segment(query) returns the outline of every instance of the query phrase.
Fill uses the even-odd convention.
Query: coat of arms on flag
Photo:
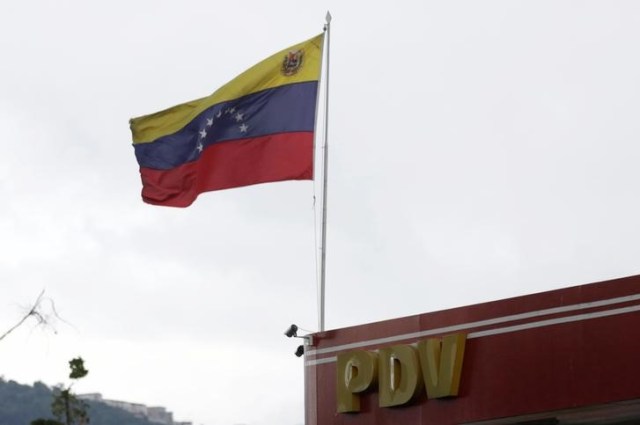
[[[299,70],[302,65],[303,61],[304,51],[300,49],[296,51],[291,51],[286,54],[282,66],[282,71],[283,75],[288,76],[294,75]]]

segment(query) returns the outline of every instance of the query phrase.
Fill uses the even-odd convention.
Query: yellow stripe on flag
[[[321,64],[323,33],[311,39],[278,52],[247,70],[209,96],[172,107],[156,113],[131,119],[130,124],[134,144],[139,143],[149,143],[160,137],[174,133],[185,126],[206,109],[216,104],[238,98],[249,94],[284,85],[295,83],[319,80]],[[303,49],[303,62],[298,72],[288,76],[282,72],[283,63],[287,54]]]

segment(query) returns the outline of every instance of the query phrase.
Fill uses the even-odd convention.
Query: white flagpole
[[[327,222],[327,191],[328,151],[328,126],[329,118],[328,114],[329,106],[329,85],[330,53],[330,30],[331,14],[327,11],[325,28],[326,34],[326,52],[325,85],[325,100],[324,123],[324,141],[323,172],[322,218],[321,231],[321,259],[320,282],[318,298],[319,302],[319,332],[325,331],[325,292],[326,270],[326,244]]]

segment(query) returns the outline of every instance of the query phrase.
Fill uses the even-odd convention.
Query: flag
[[[130,120],[134,150],[140,169],[143,201],[150,204],[177,207],[186,207],[192,204],[200,193],[262,183],[289,180],[309,180],[313,178],[313,144],[318,86],[321,66],[323,34],[290,47],[255,65],[207,97],[181,104],[159,112]]]

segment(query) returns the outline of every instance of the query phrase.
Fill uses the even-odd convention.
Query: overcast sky
[[[285,182],[204,194],[188,209],[153,207],[140,201],[141,184],[127,120],[206,95],[266,56],[320,33],[327,9],[333,14],[331,55],[328,261],[326,327],[332,329],[640,273],[640,55],[640,3],[633,1],[327,1],[160,1],[0,0],[0,332],[12,325],[43,288],[67,323],[56,322],[57,334],[27,325],[0,343],[0,375],[26,384],[40,379],[50,385],[65,381],[68,359],[83,355],[91,374],[75,388],[79,392],[102,392],[103,397],[169,407],[178,419],[206,425],[295,425],[303,423],[303,362],[292,354],[298,343],[281,335],[290,323],[317,331],[316,254],[313,195],[320,187],[310,182]]]

